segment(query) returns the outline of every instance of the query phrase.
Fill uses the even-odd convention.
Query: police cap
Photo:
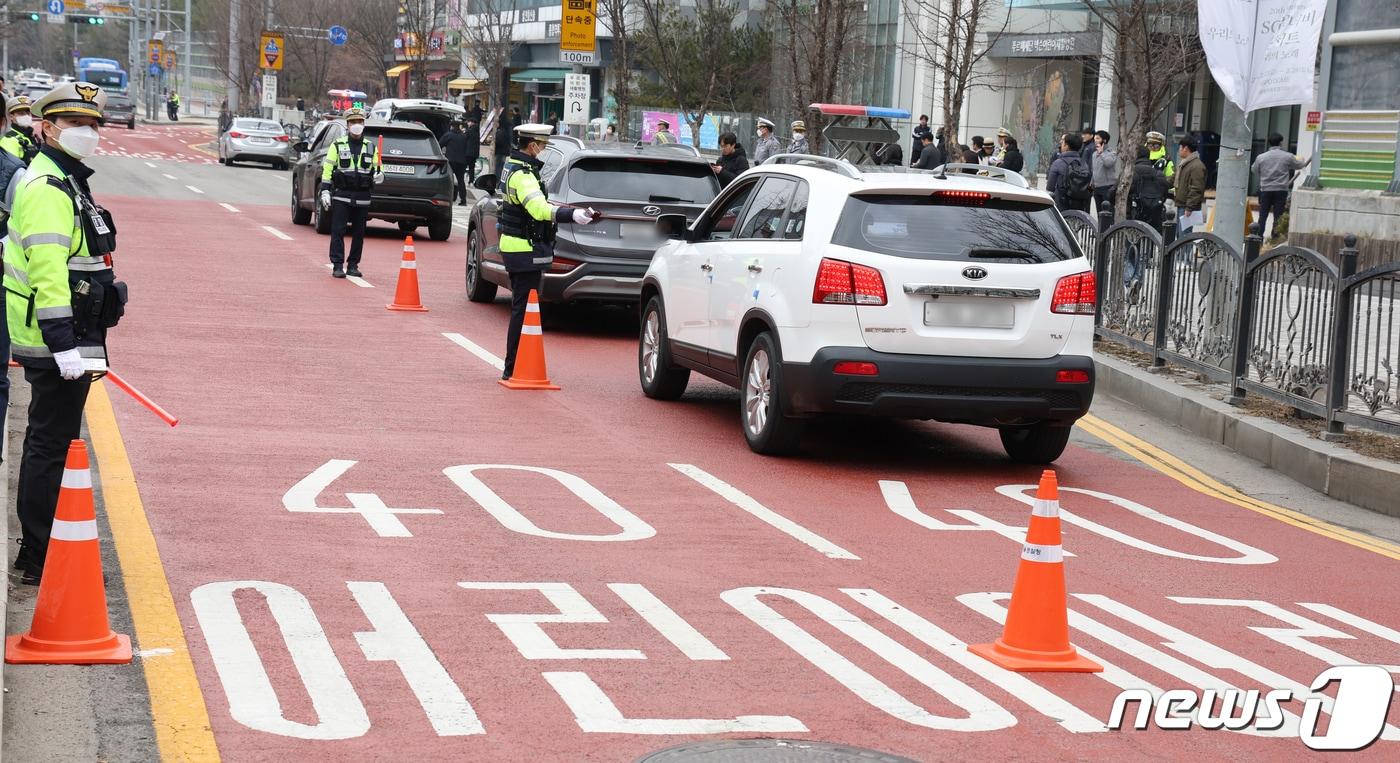
[[[50,119],[60,116],[89,116],[97,118],[101,122],[105,122],[104,111],[107,99],[107,95],[99,86],[84,82],[71,82],[61,84],[42,97],[31,106],[31,113],[44,119]]]
[[[796,120],[791,123],[790,127],[791,131],[796,132],[806,132],[805,122],[801,120]]]
[[[1146,142],[1149,143],[1165,144],[1165,136],[1161,133],[1157,131],[1149,131],[1146,136]]]
[[[997,133],[998,137],[1012,137],[1012,134],[1004,127],[999,128]]]
[[[553,131],[553,127],[549,124],[532,123],[520,125],[514,128],[518,142],[533,141],[547,141]]]
[[[32,106],[32,102],[30,98],[24,95],[20,95],[10,99],[7,111],[12,114],[21,111],[29,113]]]
[[[771,131],[775,126],[773,122],[765,118],[757,118],[757,125],[760,127],[765,127]]]
[[[347,122],[364,122],[366,118],[365,112],[361,109],[357,108],[352,108],[344,113],[344,120]]]

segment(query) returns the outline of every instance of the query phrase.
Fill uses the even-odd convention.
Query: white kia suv
[[[683,215],[662,215],[656,225],[670,240],[657,251],[643,280],[638,362],[641,388],[652,399],[680,398],[693,370],[741,389],[741,426],[752,450],[772,455],[796,448],[802,418],[832,412],[996,426],[1009,457],[1023,463],[1048,463],[1060,457],[1073,424],[1090,406],[1094,385],[1092,338],[1096,301],[1095,276],[1048,194],[1028,188],[1022,176],[1001,169],[957,164],[929,172],[860,170],[842,160],[782,154],[736,178],[688,228]]]

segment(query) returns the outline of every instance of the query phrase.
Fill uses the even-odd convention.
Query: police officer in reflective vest
[[[31,100],[25,96],[16,96],[8,105],[9,128],[0,139],[0,148],[25,162],[27,166],[39,151],[39,145],[35,138],[32,127]]]
[[[36,584],[42,572],[69,444],[80,436],[83,409],[91,381],[107,371],[106,332],[120,320],[126,299],[126,285],[114,280],[111,259],[115,246],[115,227],[110,215],[93,201],[88,182],[93,172],[83,161],[97,152],[106,94],[94,84],[78,82],[61,84],[34,104],[33,113],[41,117],[37,133],[42,143],[16,193],[14,209],[9,221],[10,243],[5,252],[4,273],[8,325],[15,359],[22,365],[32,393],[17,490],[18,513],[22,527],[22,548],[14,566],[24,572],[23,583]]]
[[[374,185],[382,180],[381,159],[376,146],[364,137],[365,115],[361,109],[351,109],[344,114],[348,133],[333,142],[324,160],[320,195],[322,208],[332,211],[329,255],[333,277],[361,276],[358,266],[361,259],[365,229]],[[348,263],[345,258],[343,240],[348,223],[352,240]]]
[[[1149,159],[1158,170],[1162,171],[1170,186],[1173,180],[1175,172],[1174,164],[1168,155],[1164,146],[1165,136],[1157,131],[1149,131],[1146,135],[1145,144],[1149,151]]]
[[[596,218],[596,213],[589,209],[556,208],[550,205],[538,173],[543,164],[537,157],[547,143],[553,127],[546,124],[524,124],[515,128],[517,146],[505,163],[498,187],[502,200],[498,220],[501,255],[509,275],[512,303],[502,379],[509,379],[512,375],[529,293],[540,288],[542,273],[552,262],[556,223],[589,224]]]

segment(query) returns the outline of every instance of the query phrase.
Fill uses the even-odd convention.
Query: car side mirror
[[[298,141],[291,147],[296,151],[300,153],[306,153],[309,149],[308,144],[304,141]]]
[[[687,238],[688,230],[688,222],[685,214],[664,214],[657,217],[656,222],[656,229],[661,236],[670,239],[680,239]]]
[[[494,193],[497,185],[497,176],[493,174],[485,174],[477,177],[473,183],[473,187],[488,193]]]

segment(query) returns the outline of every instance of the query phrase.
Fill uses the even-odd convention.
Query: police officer
[[[755,166],[763,164],[771,156],[782,153],[782,146],[780,141],[773,133],[774,123],[766,118],[758,118],[757,123],[757,131],[758,139],[756,143],[753,162]]]
[[[1146,136],[1145,144],[1149,151],[1149,158],[1155,168],[1162,172],[1167,181],[1169,186],[1172,184],[1175,173],[1174,163],[1169,157],[1164,145],[1166,136],[1157,131],[1149,131]]]
[[[32,127],[31,100],[25,96],[17,96],[8,104],[8,113],[10,128],[0,139],[0,148],[29,164],[40,149]]]
[[[33,104],[33,113],[40,117],[37,134],[42,144],[18,190],[9,224],[11,242],[5,253],[4,285],[7,295],[7,316],[14,357],[22,365],[32,393],[17,491],[18,514],[22,525],[22,547],[15,566],[24,572],[23,583],[36,584],[42,572],[69,443],[80,436],[82,413],[94,373],[106,373],[106,330],[118,323],[125,301],[125,285],[114,281],[110,257],[115,248],[115,227],[109,214],[94,203],[88,183],[93,171],[83,162],[97,151],[106,95],[98,86],[82,82],[63,83]]]
[[[365,229],[374,185],[382,180],[381,158],[375,145],[364,138],[365,114],[361,109],[353,108],[344,114],[348,132],[333,142],[324,160],[320,195],[323,208],[330,208],[332,215],[329,255],[333,277],[361,276],[358,266],[361,259]],[[343,240],[348,223],[352,240],[348,263],[345,258]]]
[[[543,164],[537,157],[547,144],[552,128],[546,124],[524,124],[514,128],[517,148],[506,161],[498,187],[503,197],[498,219],[501,255],[509,275],[512,301],[502,379],[511,379],[530,290],[540,288],[542,271],[552,263],[555,228],[556,223],[590,224],[597,215],[590,209],[553,208],[540,181],[539,171]]]
[[[804,121],[799,120],[791,122],[791,130],[793,134],[793,138],[789,146],[787,153],[794,154],[810,154],[811,152]]]

